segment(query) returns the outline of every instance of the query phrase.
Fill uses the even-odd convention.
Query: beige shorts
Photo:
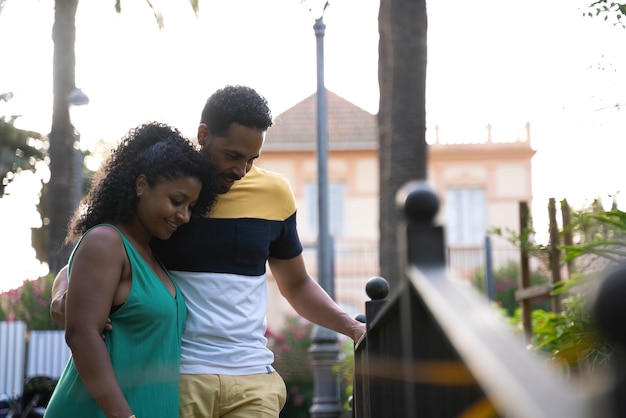
[[[238,376],[208,374],[206,375],[180,374],[180,418],[248,418],[252,417],[265,418],[277,418],[286,401],[286,392],[285,383],[277,372]]]

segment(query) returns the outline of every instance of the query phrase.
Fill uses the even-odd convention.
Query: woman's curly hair
[[[209,157],[200,151],[175,128],[162,123],[150,122],[132,129],[127,133],[95,175],[91,189],[81,203],[69,225],[66,242],[73,242],[91,227],[103,223],[112,223],[128,221],[136,214],[137,198],[135,186],[137,177],[143,174],[152,188],[161,180],[175,180],[182,177],[192,176],[201,180],[203,186],[197,202],[192,211],[192,216],[199,216],[207,212],[215,201],[217,194],[214,182],[213,167]]]

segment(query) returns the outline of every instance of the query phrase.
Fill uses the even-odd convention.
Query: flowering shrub
[[[311,333],[313,325],[297,317],[287,318],[286,326],[278,333],[274,332],[268,328],[266,335],[268,339],[268,347],[273,351],[275,358],[274,367],[285,381],[287,392],[286,404],[280,414],[281,418],[308,418],[313,396],[313,373],[308,350],[311,345]]]
[[[49,309],[51,297],[51,290],[54,277],[50,275],[35,281],[25,281],[22,287],[5,292],[0,295],[1,300],[0,307],[0,320],[13,321],[25,321],[29,330],[52,330],[60,328],[51,317]],[[6,308],[1,309],[2,305]]]
[[[495,300],[499,306],[505,311],[508,316],[514,316],[516,309],[521,305],[515,298],[515,294],[519,287],[519,265],[512,262],[499,267],[494,272],[494,280]],[[480,268],[475,271],[473,281],[477,289],[483,292],[485,291],[485,275],[484,268]],[[549,283],[549,278],[537,271],[530,276],[531,285],[536,285]],[[548,309],[550,305],[550,300],[546,297],[542,297],[532,300],[533,309]]]
[[[350,339],[348,339],[343,342],[342,349],[341,358],[340,362],[333,367],[333,371],[339,376],[342,391],[344,398],[343,407],[345,411],[351,411],[350,399],[353,394],[354,370],[354,342]]]

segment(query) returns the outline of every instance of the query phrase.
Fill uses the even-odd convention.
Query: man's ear
[[[198,128],[197,139],[200,146],[205,146],[205,144],[207,144],[210,137],[210,131],[207,125],[203,123],[201,123]]]
[[[138,198],[140,198],[144,192],[146,192],[149,188],[150,187],[147,180],[146,175],[142,174],[137,177],[135,184],[136,192]]]

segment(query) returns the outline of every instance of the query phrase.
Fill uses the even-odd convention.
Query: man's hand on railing
[[[359,344],[366,334],[366,318],[364,314],[358,314],[353,318],[357,321],[357,325],[353,331],[353,340],[356,346]]]
[[[358,343],[363,336],[365,335],[366,329],[366,324],[359,322],[357,322],[352,330],[352,337],[355,343]]]

